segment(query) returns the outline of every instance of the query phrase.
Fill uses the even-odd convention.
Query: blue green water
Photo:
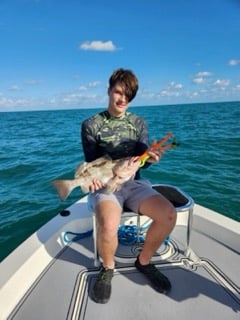
[[[0,127],[1,131],[0,150],[0,261],[25,239],[46,222],[83,195],[80,190],[75,190],[69,198],[61,204],[55,192],[49,182],[58,177],[72,177],[77,164],[83,160],[82,146],[80,140],[80,125],[82,120],[102,109],[82,109],[76,110],[44,111],[0,113]],[[179,147],[175,150],[169,150],[158,164],[152,165],[142,175],[153,183],[168,183],[178,186],[191,195],[197,203],[208,207],[240,222],[240,203],[239,192],[240,170],[240,102],[229,102],[225,103],[135,107],[129,110],[145,117],[148,123],[150,134],[150,140],[160,139],[169,131],[173,132],[180,143]]]

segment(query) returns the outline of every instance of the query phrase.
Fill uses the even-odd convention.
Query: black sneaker
[[[135,267],[147,277],[150,281],[154,289],[159,292],[165,294],[170,291],[171,287],[171,284],[167,277],[162,274],[156,267],[156,266],[150,263],[151,264],[145,265],[141,265],[139,261],[139,257],[138,257],[135,263]]]
[[[113,269],[110,269],[102,267],[101,271],[99,273],[96,281],[93,287],[92,297],[95,302],[104,304],[108,302],[110,298],[111,294],[111,282],[113,275]]]

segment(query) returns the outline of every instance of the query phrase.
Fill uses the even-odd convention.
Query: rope
[[[137,225],[120,225],[118,231],[118,235],[119,243],[123,245],[132,245],[136,243],[144,243],[145,239],[145,235],[148,228],[149,228],[149,224],[144,227],[141,227],[138,233]],[[169,236],[164,240],[164,244],[167,245],[170,240],[170,236]]]
[[[120,225],[118,229],[118,239],[120,244],[125,245],[132,245],[136,243],[144,243],[145,239],[145,235],[147,230],[149,227],[149,225],[140,228],[139,232],[138,233],[137,225]],[[65,243],[72,243],[72,242],[80,240],[92,235],[93,231],[94,230],[90,230],[82,233],[70,232],[72,231],[67,231],[62,234],[62,238]],[[164,241],[165,245],[166,243],[167,245],[170,240],[170,236],[168,236]]]
[[[82,233],[77,233],[69,231],[64,232],[62,235],[63,241],[66,243],[70,243],[74,241],[78,241],[79,240],[87,237],[91,235],[92,235],[93,231],[94,230],[90,230]],[[68,237],[71,236],[71,238]]]
[[[132,245],[138,242],[143,243],[145,239],[145,237],[142,233],[141,235],[141,230],[138,235],[137,225],[120,225],[118,231],[118,235],[119,243],[123,245]]]

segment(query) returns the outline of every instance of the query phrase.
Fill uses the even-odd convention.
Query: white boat
[[[99,270],[99,262],[94,243],[94,235],[91,231],[94,226],[93,213],[88,209],[86,196],[79,200],[47,223],[23,243],[5,259],[0,263],[0,319],[28,320],[75,319],[100,320],[117,319],[160,319],[229,320],[240,319],[240,255],[240,223],[209,209],[194,203],[192,199],[181,190],[173,186],[157,185],[155,188],[169,198],[177,208],[178,213],[177,224],[168,241],[162,244],[154,256],[153,261],[156,265],[171,280],[172,288],[168,295],[159,294],[151,287],[146,278],[135,269],[134,262],[142,246],[137,233],[136,242],[126,245],[120,243],[115,257],[116,266],[112,283],[112,295],[110,301],[106,304],[97,304],[91,298],[91,289]],[[134,213],[127,212],[123,214],[121,224],[125,226],[141,224],[140,232],[151,222],[145,217],[141,216],[140,221]]]

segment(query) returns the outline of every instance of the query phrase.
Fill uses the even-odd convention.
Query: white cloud
[[[183,89],[183,85],[181,83],[177,83],[174,81],[172,81],[167,84],[166,88],[162,89],[158,95],[158,96],[163,97],[178,97],[182,95],[182,93],[183,92],[179,91]]]
[[[201,71],[197,73],[196,73],[192,81],[193,83],[197,84],[201,84],[207,82],[207,79],[205,78],[212,76],[213,74],[212,72],[206,71]]]
[[[194,97],[199,96],[199,92],[196,92],[196,91],[192,93],[193,98]]]
[[[20,89],[21,88],[17,85],[13,85],[8,89],[11,91],[19,91]]]
[[[78,88],[79,91],[86,91],[90,88],[95,88],[101,85],[101,82],[99,81],[92,81],[94,82],[90,82],[86,85],[82,85],[79,87]]]
[[[233,66],[240,65],[240,60],[235,59],[231,59],[230,61],[229,59],[228,65]]]
[[[201,84],[207,82],[206,78],[211,76],[212,74],[211,72],[207,71],[202,71],[197,73],[196,73],[192,81],[195,84]]]
[[[0,107],[4,110],[18,110],[30,109],[34,107],[35,105],[35,101],[34,103],[33,99],[24,99],[14,98],[0,97]]]
[[[99,41],[95,41],[89,42],[91,41],[86,41],[80,45],[80,49],[83,50],[101,51],[116,51],[117,49],[117,48],[113,43],[112,41],[105,41],[107,42]]]
[[[78,90],[81,91],[86,91],[87,89],[87,87],[85,86],[82,86],[78,87]]]
[[[179,97],[180,95],[180,93],[176,91],[167,90],[163,90],[160,92],[160,96],[165,97]]]
[[[179,83],[180,84],[176,84],[175,87],[177,89],[182,89],[183,87],[183,85]]]
[[[75,106],[73,107],[80,106],[85,106],[83,107],[92,106],[98,106],[105,105],[107,97],[104,95],[105,96],[95,94],[79,93],[70,93],[68,94],[64,95],[66,96],[59,97],[58,102],[58,106],[59,104],[59,103],[64,105],[65,106],[71,106],[69,107]]]
[[[87,85],[92,88],[93,88],[98,86],[102,83],[99,81],[93,81],[95,82],[91,82]]]
[[[212,75],[212,73],[207,71],[202,71],[204,72],[199,72],[194,76],[197,77],[208,77]]]
[[[43,80],[39,79],[30,79],[32,80],[27,80],[26,83],[32,85],[36,85],[44,83],[43,82]]]
[[[219,79],[215,81],[214,84],[215,86],[219,87],[224,88],[230,85],[230,80],[226,79]]]
[[[177,83],[173,81],[172,81],[168,84],[168,88],[171,89],[182,89],[183,87],[184,86],[180,83]]]
[[[236,85],[233,89],[235,91],[240,91],[240,84]]]
[[[196,77],[191,81],[196,84],[201,84],[205,82],[207,80],[205,78],[201,77]]]

